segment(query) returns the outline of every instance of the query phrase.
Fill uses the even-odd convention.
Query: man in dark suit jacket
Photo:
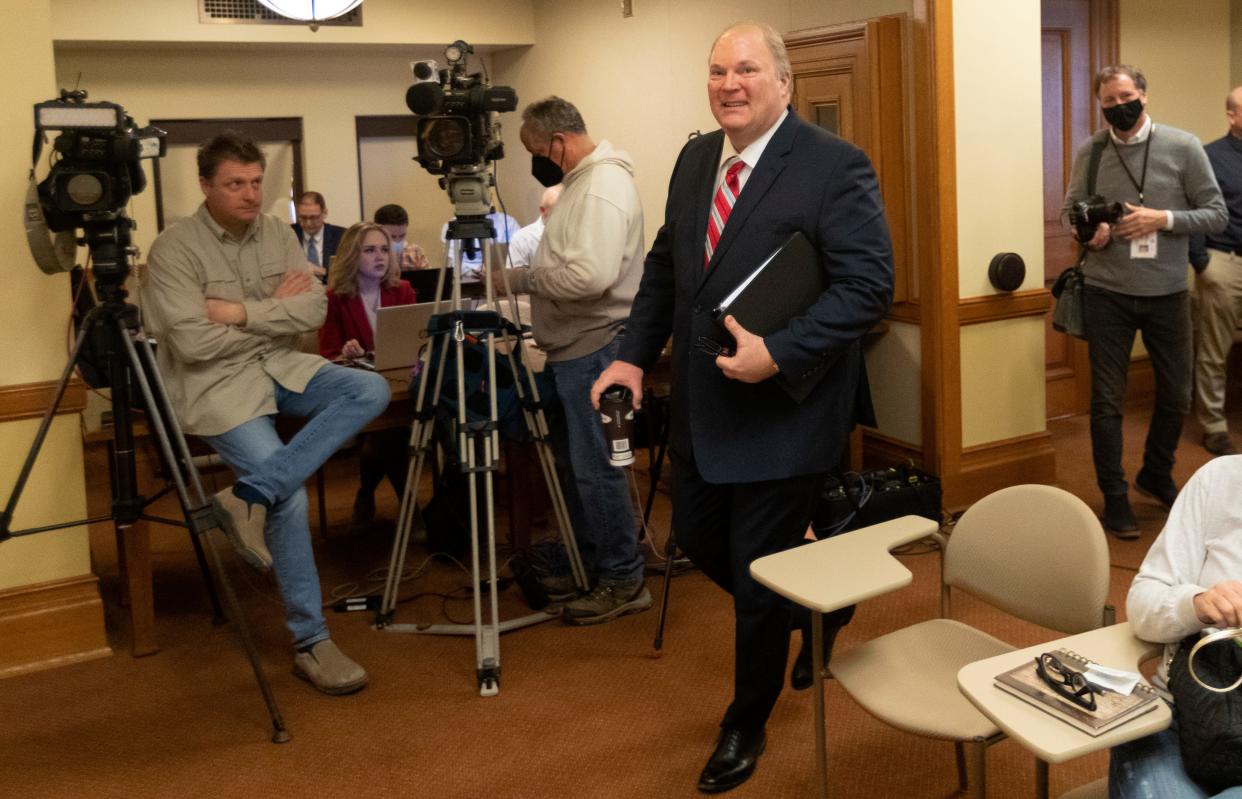
[[[308,261],[314,267],[312,271],[321,281],[326,283],[330,260],[336,251],[345,228],[332,224],[326,223],[326,203],[322,194],[314,191],[306,191],[300,196],[296,205],[296,210],[298,222],[291,226],[295,233]]]
[[[828,471],[838,462],[852,425],[869,406],[860,340],[890,306],[893,274],[889,236],[874,172],[866,156],[855,147],[797,118],[788,106],[791,68],[779,34],[769,27],[745,23],[724,31],[711,51],[708,90],[712,111],[722,130],[692,139],[682,150],[671,178],[664,223],[651,249],[618,359],[605,370],[593,388],[593,400],[610,384],[625,385],[640,398],[643,372],[653,366],[670,332],[673,336],[672,393],[673,528],[679,545],[712,580],[733,595],[735,607],[735,691],[716,746],[699,779],[701,792],[726,791],[748,779],[764,746],[764,725],[783,686],[793,608],[749,576],[749,564],[755,559],[799,544]],[[695,345],[704,336],[720,336],[711,309],[796,231],[802,231],[815,248],[831,283],[805,313],[766,338],[751,334],[729,316],[724,322],[737,343],[733,355],[714,355]],[[809,395],[797,403],[772,378],[779,373],[787,380],[814,383]],[[722,226],[708,218],[728,214]]]

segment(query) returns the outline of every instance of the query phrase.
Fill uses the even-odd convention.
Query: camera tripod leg
[[[143,394],[152,419],[158,418],[157,437],[162,434],[175,448],[173,452],[166,451],[161,441],[161,452],[173,481],[190,534],[190,539],[204,582],[213,611],[212,625],[220,626],[228,621],[217,592],[202,544],[191,522],[196,516],[201,518],[211,513],[201,482],[183,433],[173,413],[149,341],[139,325],[135,322],[123,323],[122,335],[135,377]],[[183,471],[189,478],[188,487],[184,479]],[[175,460],[169,460],[169,454],[175,455]]]
[[[643,515],[643,529],[647,527],[653,507],[655,497],[662,474],[663,464],[667,453],[669,430],[669,420],[665,417],[659,422],[657,434],[657,426],[654,420],[654,406],[657,401],[651,388],[644,392],[644,405],[647,411],[649,438],[653,441],[658,440],[659,444],[654,449],[654,459],[649,465],[649,487]]]
[[[416,391],[414,420],[411,427],[410,446],[412,457],[407,467],[407,472],[385,587],[375,626],[381,629],[389,624],[398,600],[398,593],[410,539],[413,531],[418,492],[425,461],[433,446],[434,418],[426,412],[428,380],[432,382],[431,397],[439,397],[448,343],[447,337],[441,336],[422,353]],[[439,357],[434,377],[431,377],[430,352],[433,347],[439,347]],[[439,310],[440,302],[437,298],[435,311]],[[440,277],[441,285],[444,278],[443,273]],[[436,297],[441,296],[438,288]]]
[[[80,331],[66,365],[56,385],[52,401],[42,416],[34,441],[19,472],[16,483],[3,511],[0,511],[0,543],[11,537],[11,526],[13,515],[54,418],[61,403],[70,379],[77,364],[87,336],[94,325],[96,317],[102,312],[102,306],[96,306],[87,313],[80,326]]]
[[[670,529],[665,548],[665,567],[663,577],[663,587],[660,610],[658,616],[656,637],[653,642],[653,649],[658,653],[662,651],[665,626],[669,604],[672,577],[676,547],[674,532],[670,524]]]
[[[211,529],[219,529],[219,523],[205,497],[197,471],[189,457],[188,446],[174,415],[161,413],[152,389],[152,383],[156,384],[162,400],[168,400],[159,373],[150,357],[149,345],[138,324],[118,318],[119,333],[148,410],[150,424],[166,462],[170,465],[171,476],[187,518],[187,526],[192,537],[201,537],[214,562],[214,575],[224,594],[268,711],[273,729],[272,742],[286,743],[290,738],[261,665],[246,619],[218,552],[208,534]],[[130,332],[142,337],[152,379],[149,382]],[[172,441],[175,433],[177,448],[183,459],[179,462],[174,455]],[[182,467],[195,493],[192,503]]]
[[[564,495],[556,469],[555,460],[549,441],[549,429],[533,371],[526,359],[521,359],[522,372],[518,370],[516,360],[513,354],[515,347],[521,347],[521,341],[506,330],[503,335],[511,372],[516,377],[514,384],[527,430],[533,441],[550,498],[553,512],[570,567],[571,576],[579,590],[586,591],[589,586]],[[516,318],[515,302],[510,294],[511,307]],[[522,375],[526,380],[526,389],[522,384]]]
[[[493,478],[498,447],[497,419],[498,415],[496,391],[489,391],[489,418],[486,424],[471,423],[468,419],[465,384],[464,328],[460,320],[454,333],[459,458],[467,475],[470,523],[471,563],[474,586],[472,592],[476,648],[476,664],[481,696],[493,696],[499,692],[498,680],[500,665],[499,638],[498,577],[496,569]],[[484,525],[487,565],[485,583],[488,593],[487,617],[483,612],[483,598],[481,593],[480,522]],[[496,386],[494,333],[488,332],[484,337],[487,356],[488,386]],[[479,484],[482,480],[484,497],[483,520],[479,518]]]
[[[500,325],[485,318],[476,329],[473,317],[463,314],[461,285],[462,247],[451,247],[448,262],[437,284],[435,318],[440,316],[445,278],[451,273],[453,284],[449,306],[455,326],[452,330],[434,330],[435,342],[423,353],[416,394],[415,415],[410,438],[413,461],[407,468],[407,479],[382,604],[374,627],[392,632],[410,632],[426,634],[475,635],[476,671],[481,697],[499,693],[500,666],[499,635],[505,632],[556,618],[543,612],[500,622],[495,534],[494,475],[499,459],[498,403],[496,393],[496,338]],[[467,478],[474,624],[409,625],[393,623],[391,617],[397,603],[397,590],[413,523],[413,510],[423,463],[431,448],[432,414],[425,409],[439,406],[450,342],[454,346],[457,417],[456,444],[458,460]],[[510,363],[526,423],[541,455],[541,463],[578,583],[585,588],[582,566],[546,440],[547,426],[540,409],[533,410],[523,397],[523,382],[511,359]],[[468,324],[487,350],[488,420],[469,423],[465,399],[464,346]],[[449,223],[448,239],[459,242],[469,239],[489,240],[495,238],[489,222],[459,219]],[[490,266],[492,255],[485,246],[483,274],[486,300],[495,308]],[[440,354],[433,381],[429,365],[433,348]],[[526,367],[527,381],[537,396],[532,372]],[[483,590],[488,589],[485,617]]]

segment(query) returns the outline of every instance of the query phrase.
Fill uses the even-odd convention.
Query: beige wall
[[[1230,0],[1126,0],[1120,4],[1120,56],[1122,61],[1140,67],[1148,78],[1149,108],[1153,119],[1191,132],[1206,142],[1220,137],[1225,132],[1224,99],[1231,86],[1230,50],[1238,45],[1230,42]]]
[[[867,354],[868,373],[878,429],[886,435],[918,446],[922,439],[922,423],[920,409],[922,363],[921,332],[918,326],[894,321],[889,321],[889,330],[870,347]]]
[[[443,45],[460,38],[475,46],[529,44],[535,39],[530,0],[471,0],[466,6],[456,0],[366,0],[361,27],[322,27],[313,33],[308,27],[293,25],[229,24],[199,24],[197,0],[52,0],[53,26],[57,42],[166,42],[231,43],[238,42],[295,43],[316,46],[328,44],[406,44]]]
[[[962,444],[964,448],[1042,431],[1046,428],[1044,347],[1045,325],[1043,317],[1030,317],[962,327],[960,339],[962,409]]]
[[[1016,98],[1039,98],[1041,75],[1039,3],[997,3],[992,0],[957,0],[953,5],[959,257],[959,294],[963,297],[995,294],[987,279],[987,267],[994,253],[1006,251],[1018,252],[1028,265],[1023,289],[1038,288],[1042,282],[1043,244],[1042,215],[1041,110],[1038,102],[1022,102]],[[963,448],[1045,430],[1044,329],[1042,319],[1022,319],[963,327],[960,339]],[[997,65],[1004,64],[1004,81],[997,81]]]
[[[1242,85],[1242,0],[1230,0],[1230,29],[1229,37],[1231,44],[1230,60],[1231,58],[1230,81],[1232,87]]]
[[[30,160],[26,145],[31,139],[32,105],[55,95],[51,38],[51,8],[48,0],[14,0],[5,6],[11,17],[22,19],[23,35],[9,37],[0,53],[0,73],[10,77],[0,83],[0,140],[7,144],[0,153],[0,215],[0,248],[5,254],[3,263],[6,312],[0,319],[0,340],[9,342],[0,384],[13,385],[57,380],[66,360],[69,293],[67,276],[46,277],[30,258],[22,229],[16,224],[22,211]],[[19,505],[12,526],[17,529],[85,517],[85,489],[77,415],[60,416],[54,424]],[[15,539],[0,545],[0,589],[90,573],[89,553],[85,527]],[[0,498],[8,502],[21,462],[35,437],[36,420],[0,424],[0,450],[7,454],[0,462]]]

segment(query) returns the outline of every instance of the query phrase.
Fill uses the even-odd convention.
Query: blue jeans
[[[576,359],[547,363],[563,410],[565,430],[553,432],[553,443],[570,517],[586,570],[593,580],[605,585],[630,584],[642,578],[644,563],[637,539],[637,529],[626,471],[611,464],[608,447],[598,413],[590,402],[590,388],[605,367],[615,360],[620,341],[616,339],[594,353]]]
[[[286,445],[277,435],[273,416],[254,418],[222,434],[204,437],[238,476],[238,482],[250,486],[270,500],[264,538],[273,558],[273,570],[286,606],[286,622],[296,647],[303,648],[329,637],[323,614],[321,593],[308,526],[308,506],[304,483],[337,449],[386,408],[390,395],[387,381],[381,375],[331,364],[323,365],[300,394],[275,385],[276,404],[281,414],[310,418]]]
[[[1110,751],[1109,780],[1109,799],[1206,799],[1211,795],[1220,799],[1242,799],[1242,787],[1231,787],[1218,794],[1210,795],[1189,777],[1184,770],[1178,742],[1176,720],[1171,727],[1163,731],[1115,747]]]
[[[1192,333],[1188,292],[1152,297],[1127,295],[1088,285],[1085,289],[1085,323],[1091,370],[1090,426],[1094,464],[1099,488],[1104,495],[1126,494],[1128,488],[1122,465],[1122,416],[1131,351],[1136,333],[1140,333],[1152,361],[1155,383],[1155,404],[1149,425],[1142,468],[1158,480],[1170,479],[1184,418],[1191,408],[1192,354]]]

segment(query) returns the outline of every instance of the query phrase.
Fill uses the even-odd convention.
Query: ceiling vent
[[[306,22],[287,18],[277,14],[264,6],[256,0],[198,0],[200,24],[247,24],[292,25],[306,26]],[[351,11],[337,18],[316,22],[318,26],[351,27],[362,27],[362,6],[360,5]]]

